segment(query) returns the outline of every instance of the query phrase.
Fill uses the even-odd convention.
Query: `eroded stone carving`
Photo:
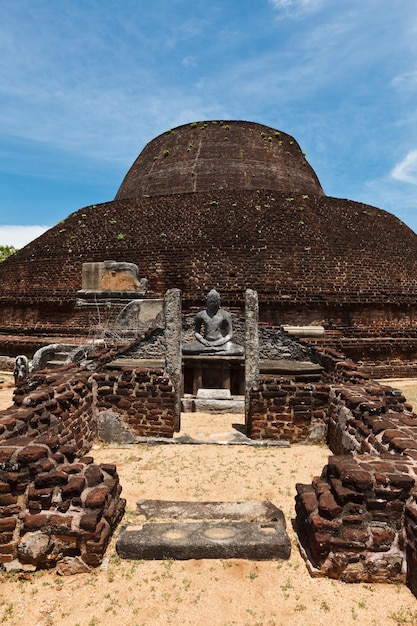
[[[139,277],[138,267],[135,264],[126,262],[119,262],[111,260],[104,261],[104,273],[101,282],[101,289],[113,291],[146,291],[148,283],[147,279]]]
[[[220,307],[220,294],[213,288],[207,295],[207,305],[205,310],[198,312],[195,318],[195,341],[188,343],[183,346],[183,354],[191,355],[206,354],[236,356],[243,355],[244,351],[244,347],[234,343],[231,340],[233,336],[232,321],[230,313]]]
[[[134,263],[120,262],[113,260],[107,260],[103,262],[89,262],[83,263],[82,270],[82,289],[78,293],[85,297],[92,293],[93,294],[100,297],[100,293],[115,292],[132,294],[133,298],[139,295],[145,295],[148,286],[148,282],[146,278],[140,278],[138,268]]]
[[[15,360],[14,370],[13,370],[15,385],[16,385],[20,382],[24,381],[28,376],[30,371],[30,366],[28,358],[24,355],[18,355]]]

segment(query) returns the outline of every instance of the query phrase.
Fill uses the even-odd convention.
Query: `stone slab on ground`
[[[199,399],[227,400],[232,399],[230,389],[204,388],[200,388],[197,392],[196,398]]]
[[[239,397],[236,398],[228,400],[197,398],[182,398],[181,402],[182,404],[182,412],[192,412],[219,413],[231,413],[235,414],[244,412],[244,400]]]
[[[272,521],[280,521],[284,528],[286,527],[285,518],[281,510],[269,501],[216,502],[171,501],[161,500],[140,500],[137,504],[138,513],[145,516],[147,520],[151,519],[162,520],[189,520],[193,519],[204,520],[222,519],[229,520]]]
[[[290,448],[291,444],[288,440],[260,439],[256,440],[248,438],[243,434],[239,432],[211,434],[208,438],[201,439],[192,437],[186,434],[171,438],[159,437],[136,437],[133,444],[162,445],[232,445],[259,447]]]
[[[151,523],[140,526],[124,526],[116,542],[116,549],[120,557],[127,559],[157,560],[168,559],[184,560],[191,559],[227,559],[234,558],[260,560],[289,559],[291,551],[291,545],[288,535],[280,522],[262,522],[230,521],[224,522],[205,521],[188,523]]]
[[[237,558],[263,560],[288,559],[291,551],[290,540],[286,532],[286,523],[282,511],[268,501],[216,502],[169,501],[159,500],[142,500],[137,503],[138,514],[153,522],[124,526],[117,540],[116,547],[118,553],[122,558],[133,559],[204,559]]]

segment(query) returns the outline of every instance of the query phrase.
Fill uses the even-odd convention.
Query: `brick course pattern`
[[[353,362],[331,349],[316,350],[315,358],[327,369],[324,376],[329,382],[329,401],[327,413],[327,444],[336,455],[330,458],[320,477],[314,478],[311,485],[297,485],[296,508],[296,524],[298,535],[313,573],[338,578],[347,582],[406,582],[417,595],[417,509],[415,487],[417,460],[417,418],[401,391],[369,379]]]
[[[137,436],[148,437],[165,437],[172,438],[174,434],[175,412],[175,393],[170,379],[162,369],[149,369],[142,368],[133,370],[127,369],[121,371],[107,371],[95,374],[94,379],[97,385],[97,410],[113,409],[121,416],[124,426]]]
[[[308,440],[311,436],[312,426],[325,423],[329,399],[330,386],[323,384],[308,384],[296,382],[285,376],[260,376],[258,383],[250,389],[247,428],[247,435],[253,439],[283,439],[295,443]]]
[[[76,295],[81,286],[82,263],[112,258],[138,264],[140,274],[149,280],[148,297],[162,297],[166,290],[173,287],[181,289],[184,309],[200,305],[213,283],[218,285],[224,307],[243,306],[245,288],[255,289],[259,293],[260,319],[270,323],[297,324],[322,323],[325,327],[347,333],[355,329],[365,336],[370,332],[381,335],[395,331],[417,336],[417,255],[409,251],[417,250],[416,235],[393,216],[381,210],[358,203],[321,196],[304,197],[302,193],[284,194],[280,191],[215,189],[212,193],[204,192],[120,200],[79,210],[3,263],[0,279],[0,332],[10,334],[26,329],[25,334],[47,333],[84,335],[92,323],[93,312],[87,307],[76,308]],[[137,235],[138,222],[142,224],[140,239]],[[380,252],[390,249],[389,256]]]

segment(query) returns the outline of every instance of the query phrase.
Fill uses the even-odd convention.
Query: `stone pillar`
[[[181,291],[178,289],[170,289],[165,293],[164,302],[165,326],[166,358],[165,356],[166,369],[174,386],[175,392],[175,419],[174,428],[175,432],[179,432],[180,428],[181,408],[181,379],[182,347],[181,343],[182,329],[181,306]]]
[[[259,375],[259,345],[258,322],[259,313],[258,296],[257,292],[248,288],[245,293],[245,423],[248,427],[249,395],[250,388],[258,381]]]

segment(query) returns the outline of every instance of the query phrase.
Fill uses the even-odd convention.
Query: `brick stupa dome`
[[[322,324],[327,328],[340,329],[345,333],[382,333],[413,325],[417,315],[417,235],[392,214],[364,204],[325,196],[316,175],[295,140],[285,133],[258,124],[231,122],[200,122],[179,127],[159,136],[145,147],[126,176],[113,202],[81,208],[0,265],[0,333],[85,334],[92,314],[76,306],[77,292],[81,288],[82,263],[111,259],[138,264],[140,275],[149,281],[148,297],[161,298],[168,288],[181,288],[184,311],[202,306],[208,289],[217,288],[226,307],[243,307],[245,288],[258,290],[260,305],[260,319],[275,324]]]
[[[130,198],[146,195],[162,195],[195,192],[210,192],[217,189],[242,190],[270,189],[286,192],[296,191],[316,195],[323,195],[323,191],[315,173],[306,160],[297,142],[287,134],[259,124],[244,122],[218,122],[214,121],[188,124],[162,134],[147,144],[130,169],[117,192],[115,200]]]

